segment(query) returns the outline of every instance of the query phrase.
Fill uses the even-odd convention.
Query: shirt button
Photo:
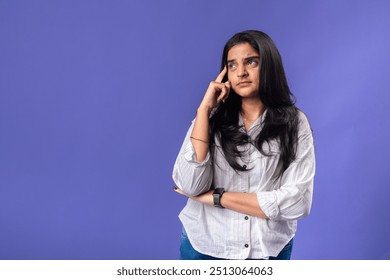
[[[243,168],[246,169],[247,167],[247,165],[243,165]]]
[[[250,246],[247,244],[244,245],[246,249],[247,248]]]
[[[250,218],[247,216],[245,216],[245,220],[248,220]]]

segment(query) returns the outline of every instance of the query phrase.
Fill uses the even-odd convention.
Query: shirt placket
[[[241,191],[245,193],[249,193],[250,191],[251,172],[250,168],[252,167],[250,163],[251,162],[249,150],[251,148],[250,144],[246,144],[238,149],[244,152],[242,158],[238,160],[242,168],[246,170],[241,172]],[[242,258],[248,258],[251,248],[251,217],[248,215],[239,213],[240,225],[242,229],[243,234],[240,239],[238,246],[242,248]]]

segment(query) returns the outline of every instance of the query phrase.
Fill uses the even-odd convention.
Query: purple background
[[[307,113],[313,127],[316,144],[317,168],[312,214],[300,222],[293,254],[293,259],[390,259],[390,195],[388,170],[390,133],[386,110],[390,92],[389,74],[390,56],[390,5],[388,1],[194,1],[187,0],[165,1],[91,1],[31,1],[1,0],[0,5],[0,259],[177,259],[181,226],[177,216],[186,200],[172,191],[172,167],[186,131],[208,84],[218,73],[222,47],[230,35],[246,29],[260,29],[269,34],[275,41],[282,55],[290,85],[298,100],[298,106]]]

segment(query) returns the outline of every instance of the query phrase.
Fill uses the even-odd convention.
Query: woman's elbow
[[[208,189],[202,190],[204,189],[194,189],[188,188],[190,189],[183,189],[183,193],[184,192],[190,196],[191,196],[195,197],[200,195],[205,192],[209,190]]]
[[[301,213],[297,219],[301,219],[306,217],[309,216],[311,209],[311,205],[308,205],[303,208]]]
[[[197,196],[209,190],[211,186],[212,182],[212,176],[195,176],[191,179],[187,177],[186,179],[182,178],[179,176],[174,176],[174,183],[175,181],[177,187],[179,187],[182,191],[188,195],[193,196]]]
[[[298,207],[292,207],[295,209],[291,209],[288,211],[287,209],[281,213],[282,219],[287,220],[296,220],[301,219],[306,217],[310,214],[311,210],[311,201],[307,201],[306,199],[302,198],[302,199],[300,202]]]

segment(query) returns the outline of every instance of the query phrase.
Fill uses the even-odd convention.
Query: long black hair
[[[279,167],[275,174],[275,178],[279,178],[296,157],[296,147],[298,135],[298,110],[295,104],[295,99],[288,85],[280,54],[271,38],[266,34],[260,31],[254,30],[249,30],[235,34],[226,44],[224,48],[222,58],[221,71],[227,63],[227,56],[229,51],[233,46],[244,43],[248,43],[259,53],[260,59],[259,78],[260,82],[259,91],[259,98],[267,110],[262,124],[263,126],[261,131],[252,144],[265,156],[273,156],[269,150],[265,150],[263,145],[275,139],[278,144],[280,156]],[[248,171],[238,163],[237,158],[242,156],[242,152],[239,151],[237,147],[251,142],[249,136],[240,129],[239,122],[239,114],[241,111],[242,100],[231,88],[229,96],[225,104],[221,104],[210,119],[210,136],[211,144],[215,144],[214,139],[215,136],[220,140],[221,147],[227,161],[231,167],[237,171]],[[211,145],[211,155],[214,155],[215,145]],[[226,74],[223,81],[227,81],[227,74]]]

